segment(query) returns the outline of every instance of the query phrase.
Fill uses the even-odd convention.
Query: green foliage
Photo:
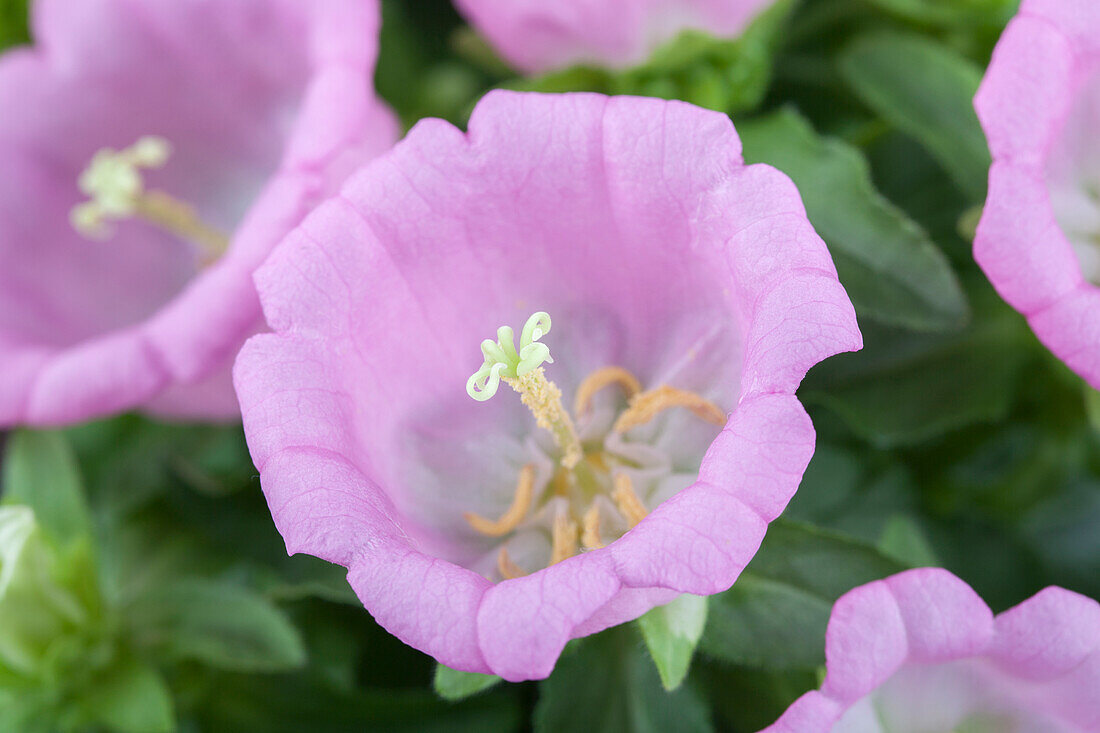
[[[694,654],[706,624],[708,604],[706,598],[685,594],[668,604],[651,610],[638,619],[638,627],[657,668],[663,686],[668,692],[677,689],[686,677]]]
[[[925,335],[863,323],[864,350],[832,358],[812,370],[799,394],[808,401],[824,404],[837,411],[853,431],[876,446],[892,446],[914,444],[972,424],[1004,418],[1011,408],[1020,371],[1033,353],[1031,337],[1022,318],[1005,306],[985,285],[971,297],[976,317],[963,332],[945,335]]]
[[[378,689],[339,691],[315,678],[301,675],[240,675],[220,676],[207,682],[206,697],[194,716],[202,731],[209,733],[236,733],[240,731],[263,731],[267,733],[300,733],[305,730],[329,733],[357,733],[374,730],[396,733],[480,733],[484,731],[507,733],[521,730],[522,716],[516,697],[511,694],[481,695],[458,704],[439,700],[430,690]]]
[[[33,510],[37,521],[54,542],[63,544],[89,537],[92,531],[91,518],[75,456],[65,436],[59,432],[19,430],[9,438],[3,462],[2,481],[3,505],[25,505]]]
[[[712,597],[709,621],[700,646],[706,654],[729,663],[773,670],[816,667],[824,662],[824,632],[833,602],[850,588],[903,570],[906,566],[885,556],[872,546],[841,534],[818,529],[811,525],[779,520],[773,523],[758,553],[730,590]]]
[[[28,24],[28,13],[30,0],[0,0],[0,50],[10,46],[27,43],[30,39]]]
[[[990,156],[972,104],[983,71],[979,67],[942,45],[916,34],[889,32],[874,32],[858,38],[848,47],[840,59],[841,72],[848,83],[864,102],[885,120],[921,142],[933,154],[966,196],[974,203],[984,201]]]
[[[540,685],[540,696],[534,712],[534,730],[538,733],[569,731],[573,733],[617,733],[624,730],[642,733],[658,733],[671,730],[693,733],[713,730],[706,704],[692,685],[684,685],[672,692],[666,692],[652,663],[631,626],[623,626],[572,644],[566,650],[551,676]]]
[[[936,332],[960,328],[968,316],[968,304],[953,271],[942,253],[916,223],[874,189],[868,164],[859,150],[838,140],[817,136],[807,121],[791,109],[785,110],[738,125],[748,163],[768,163],[787,173],[797,185],[812,223],[828,244],[841,279],[859,314],[889,325]]]
[[[78,704],[78,708],[87,722],[101,725],[120,733],[167,733],[175,729],[175,718],[171,696],[163,677],[151,666],[129,657],[123,657],[99,674],[87,690]]]
[[[437,664],[433,680],[433,685],[437,694],[445,700],[456,702],[495,686],[502,681],[499,676],[454,670],[441,664]]]
[[[512,80],[506,83],[509,88],[541,92],[590,91],[616,95],[640,95],[683,100],[706,108],[732,113],[751,109],[758,105],[767,91],[771,75],[772,60],[779,45],[795,0],[779,0],[756,18],[738,39],[717,38],[698,31],[686,31],[654,52],[645,64],[625,70],[612,70],[583,66],[550,73],[537,78]]]
[[[170,662],[190,659],[221,669],[236,671],[281,671],[300,666],[305,663],[305,650],[299,634],[282,612],[262,597],[234,584],[198,579],[161,583],[127,607],[125,614],[132,641],[153,653],[157,658]]]

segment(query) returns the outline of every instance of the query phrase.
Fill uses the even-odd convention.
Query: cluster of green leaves
[[[4,730],[318,730],[755,731],[820,680],[826,623],[833,601],[852,587],[913,566],[944,565],[968,581],[999,611],[1052,582],[1100,597],[1100,397],[1040,348],[1022,319],[997,297],[971,259],[968,239],[984,196],[989,156],[970,102],[1000,31],[1016,9],[1013,0],[783,0],[735,41],[685,33],[640,67],[619,72],[582,67],[524,79],[500,61],[443,0],[386,0],[377,87],[409,126],[429,114],[462,123],[477,99],[492,87],[641,94],[679,98],[733,115],[748,161],[774,165],[793,179],[855,305],[866,344],[863,351],[830,359],[810,372],[800,393],[818,429],[818,448],[797,496],[732,589],[707,599],[685,596],[629,625],[571,643],[549,680],[519,685],[441,667],[384,633],[359,606],[338,568],[308,557],[287,558],[266,509],[238,427],[170,426],[129,416],[62,432],[14,434],[4,461],[4,506],[33,509],[42,571],[34,588],[52,588],[83,608],[30,667],[8,669],[2,647],[7,622],[0,597],[0,726]],[[0,0],[0,45],[26,39],[24,0]]]

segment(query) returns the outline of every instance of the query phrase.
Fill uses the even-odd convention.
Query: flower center
[[[519,351],[515,347],[513,330],[505,325],[498,330],[498,341],[483,340],[481,348],[486,361],[467,383],[467,391],[475,400],[484,401],[494,396],[501,380],[513,388],[534,416],[539,427],[549,431],[560,455],[550,480],[542,488],[536,487],[535,465],[529,463],[520,470],[511,506],[495,521],[469,511],[463,515],[474,530],[489,537],[509,537],[539,513],[549,519],[550,552],[548,566],[572,556],[582,549],[598,549],[632,528],[647,516],[648,510],[627,470],[642,468],[637,456],[609,448],[611,440],[582,441],[575,426],[589,421],[594,396],[606,387],[619,386],[627,402],[608,431],[616,437],[651,422],[666,409],[685,407],[702,420],[724,427],[727,415],[721,408],[695,393],[664,385],[646,391],[634,375],[621,366],[606,366],[585,377],[577,391],[572,415],[563,407],[560,388],[547,379],[542,364],[553,363],[548,347],[538,340],[551,330],[548,313],[534,313],[523,329]],[[503,546],[498,549],[497,570],[505,580],[526,574]]]
[[[70,217],[74,230],[91,239],[106,239],[112,232],[109,222],[138,218],[197,246],[204,266],[212,264],[229,249],[229,237],[203,221],[192,206],[162,191],[146,190],[141,170],[163,168],[171,154],[170,144],[161,137],[145,136],[124,150],[104,148],[97,152],[78,180],[79,189],[90,199],[75,206]]]

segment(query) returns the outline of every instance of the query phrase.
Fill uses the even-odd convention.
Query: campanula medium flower
[[[397,134],[390,114],[374,97],[371,80],[377,47],[379,11],[375,0],[149,0],[137,3],[114,0],[40,0],[32,4],[35,46],[7,52],[0,64],[0,262],[0,425],[66,423],[136,407],[171,416],[230,418],[238,413],[229,375],[231,361],[243,340],[263,322],[250,274],[277,241],[299,221],[315,201],[334,190],[349,170],[392,144]]]
[[[603,0],[559,0],[552,2],[537,0],[457,0],[457,6],[509,62],[525,72],[540,72],[583,63],[620,68],[642,63],[659,46],[686,29],[703,31],[716,36],[737,37],[757,15],[775,0],[620,0],[614,3]]]
[[[975,240],[975,257],[1003,298],[1026,316],[1038,338],[1093,386],[1100,388],[1100,148],[1095,131],[1100,127],[1100,5],[1090,0],[1026,0],[1000,40],[975,103],[993,155],[988,198]]]
[[[256,276],[271,333],[249,339],[234,370],[248,440],[273,516],[290,552],[306,552],[348,567],[349,581],[368,610],[394,635],[454,668],[519,680],[546,677],[567,641],[631,619],[681,593],[710,594],[730,587],[796,488],[814,447],[814,431],[794,392],[808,368],[829,355],[862,346],[853,309],[789,179],[769,166],[743,164],[738,139],[728,117],[678,102],[587,94],[547,95],[493,92],[478,103],[465,134],[441,120],[422,120],[394,150],[363,170],[280,244]]]
[[[906,572],[856,588],[838,600],[833,609],[826,637],[827,674],[821,689],[802,696],[767,733],[921,733],[932,731],[1083,733],[1100,729],[1100,604],[1084,596],[1052,586],[997,617],[967,584],[943,569],[925,568]]]

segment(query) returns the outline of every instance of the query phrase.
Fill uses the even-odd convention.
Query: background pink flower
[[[831,733],[886,731],[901,733],[944,730],[1082,733],[1100,728],[1100,603],[1062,588],[1050,587],[996,617],[968,585],[944,569],[926,568],[904,572],[854,589],[838,600],[833,609],[826,638],[827,675],[821,689],[802,696],[768,731],[772,733]]]
[[[789,179],[766,165],[745,166],[729,118],[681,103],[586,94],[546,95],[493,92],[478,103],[466,135],[441,120],[422,121],[394,151],[367,167],[291,234],[256,275],[272,334],[251,338],[238,359],[235,376],[250,447],[275,521],[291,553],[306,552],[348,567],[351,584],[369,611],[390,632],[449,666],[519,680],[548,676],[566,641],[636,617],[680,593],[711,594],[730,587],[796,488],[813,450],[815,433],[794,392],[809,366],[832,354],[862,346],[853,309]],[[466,379],[482,362],[476,345],[502,323],[519,327],[532,310],[554,314],[548,375],[562,387],[569,405],[583,376],[609,364],[629,368],[647,388],[668,384],[703,395],[731,414],[724,431],[681,409],[623,435],[608,430],[621,399],[614,388],[602,391],[579,431],[594,451],[629,457],[631,479],[649,515],[628,532],[605,497],[607,543],[550,565],[550,527],[564,500],[548,496],[515,531],[494,539],[472,530],[463,512],[498,518],[510,504],[521,467],[531,464],[540,496],[556,468],[540,432],[512,393],[478,404],[465,394]],[[496,583],[501,548],[529,575]]]
[[[1100,126],[1100,6],[1091,0],[1026,0],[1000,40],[975,102],[993,155],[988,198],[975,241],[975,257],[1000,294],[1026,317],[1040,340],[1095,387],[1100,388],[1100,212],[1100,143],[1095,132]]]
[[[737,37],[758,13],[772,4],[775,0],[621,0],[617,2],[602,0],[560,0],[553,2],[538,0],[456,0],[456,5],[509,62],[525,72],[538,72],[584,63],[614,67],[626,67],[644,62],[653,50],[686,29],[700,30],[716,36]]]
[[[296,224],[316,200],[332,191],[353,167],[388,147],[396,137],[395,123],[373,94],[370,81],[377,49],[379,14],[376,0],[150,0],[146,2],[41,0],[33,4],[35,47],[8,52],[0,62],[0,166],[0,425],[66,423],[136,407],[171,416],[231,418],[238,412],[229,377],[230,358],[262,319],[250,274],[278,239]],[[82,197],[76,180],[99,148],[122,149],[149,134],[165,138],[175,150],[167,165],[148,176],[149,185],[193,205],[202,219],[233,237],[227,254],[204,268],[192,244],[137,221],[120,221],[107,241],[91,241],[74,231],[68,215]]]

